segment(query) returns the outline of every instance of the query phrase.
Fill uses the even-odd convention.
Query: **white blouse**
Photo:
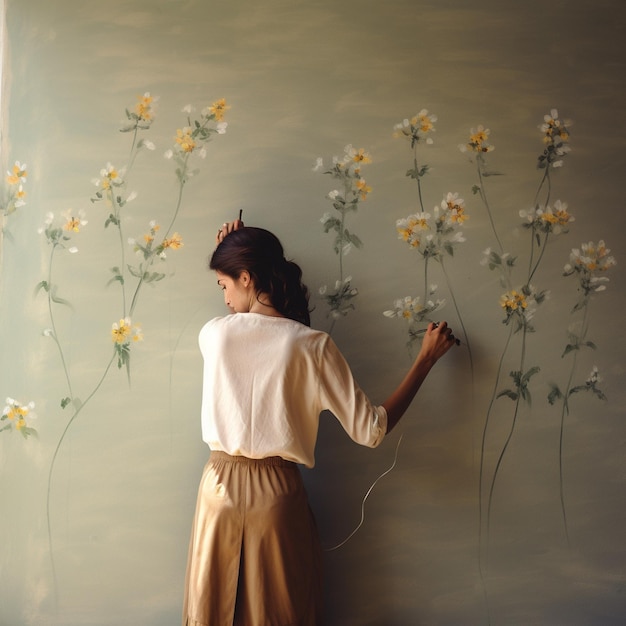
[[[237,313],[209,321],[200,331],[199,342],[204,361],[202,412],[202,437],[211,449],[252,458],[278,456],[313,468],[320,412],[327,409],[335,415],[351,438],[361,445],[375,447],[382,441],[387,429],[387,415],[384,407],[373,405],[357,384],[345,359],[329,335],[287,318],[269,316],[256,313]]]

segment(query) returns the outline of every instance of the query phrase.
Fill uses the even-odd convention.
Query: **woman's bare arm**
[[[406,411],[434,364],[455,344],[456,340],[446,322],[442,322],[438,324],[430,323],[423,338],[422,345],[420,351],[404,379],[383,404],[388,416],[387,433],[392,430]]]

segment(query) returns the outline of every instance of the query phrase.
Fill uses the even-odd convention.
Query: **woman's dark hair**
[[[302,282],[302,272],[299,266],[292,261],[285,259],[282,245],[277,237],[271,232],[261,228],[251,227],[242,227],[227,235],[213,252],[209,265],[211,270],[218,271],[234,279],[238,279],[243,271],[248,271],[253,281],[257,292],[267,294],[273,307],[284,316],[310,326],[309,294],[308,289]]]

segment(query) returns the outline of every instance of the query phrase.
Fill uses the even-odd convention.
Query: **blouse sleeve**
[[[375,447],[380,444],[385,435],[387,427],[387,414],[384,406],[374,406],[355,381],[349,365],[332,339],[328,336],[322,348],[320,367],[320,397],[322,408],[330,411],[334,414],[350,437],[359,444],[370,447]]]

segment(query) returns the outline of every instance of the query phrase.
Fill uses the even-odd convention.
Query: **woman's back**
[[[199,340],[205,363],[202,415],[203,439],[213,449],[254,458],[277,456],[310,466],[314,464],[314,451],[320,411],[328,408],[335,414],[351,437],[364,445],[378,445],[384,433],[385,421],[382,409],[372,405],[353,379],[347,364],[328,335],[287,318],[251,313],[242,313],[212,320],[201,329]]]

